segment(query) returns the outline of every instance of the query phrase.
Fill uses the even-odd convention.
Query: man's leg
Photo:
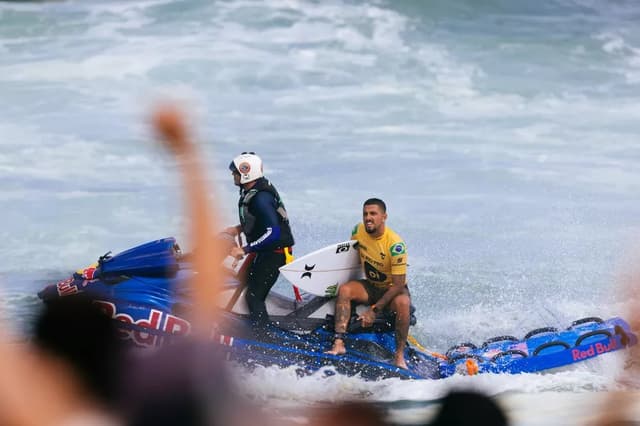
[[[344,340],[341,336],[346,333],[348,324],[351,314],[351,302],[366,303],[368,300],[368,295],[362,283],[358,281],[350,281],[339,286],[335,309],[335,323],[334,328],[336,336],[331,350],[326,352],[329,354],[338,355],[346,353],[346,349],[344,344]]]
[[[392,311],[396,312],[395,325],[395,333],[396,349],[394,361],[395,365],[402,368],[407,368],[406,362],[404,356],[404,351],[407,341],[410,322],[410,311],[411,301],[408,292],[405,292],[398,295],[391,301],[389,305]]]
[[[275,283],[279,275],[279,267],[284,264],[284,254],[280,253],[267,252],[263,253],[258,253],[249,269],[247,277],[247,288],[245,298],[248,306],[250,319],[253,326],[258,328],[267,326],[269,322],[268,315],[266,308],[265,300],[269,292]]]

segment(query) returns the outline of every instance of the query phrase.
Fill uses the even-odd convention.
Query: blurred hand
[[[236,260],[240,260],[241,259],[245,256],[245,253],[242,247],[241,247],[235,246],[237,247],[233,247],[230,252],[230,256],[234,257]]]
[[[159,134],[159,136],[165,145],[176,154],[184,153],[190,146],[187,136],[187,131],[183,115],[174,105],[164,105],[158,107],[152,115],[152,120],[154,127]]]
[[[234,258],[234,262],[233,260],[231,267],[235,269],[237,266],[239,262],[245,255],[245,253],[242,247],[236,246],[231,249],[229,255]]]

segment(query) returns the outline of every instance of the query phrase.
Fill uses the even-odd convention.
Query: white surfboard
[[[291,283],[304,291],[315,295],[324,296],[336,295],[337,286],[351,280],[364,278],[357,247],[357,241],[352,240],[333,244],[298,258],[290,263],[280,267],[281,274]]]

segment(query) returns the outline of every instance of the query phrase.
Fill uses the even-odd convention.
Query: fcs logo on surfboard
[[[300,279],[305,278],[305,277],[310,279],[312,275],[311,271],[315,268],[316,265],[309,266],[305,264],[305,271],[307,272],[302,273]]]
[[[337,283],[333,285],[327,287],[325,291],[325,296],[330,297],[334,297],[338,294],[337,293],[338,284]]]
[[[336,254],[349,251],[350,247],[350,244],[348,243],[344,243],[337,245],[336,252]]]

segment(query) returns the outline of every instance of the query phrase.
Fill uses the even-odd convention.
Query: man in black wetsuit
[[[285,251],[291,251],[294,241],[285,207],[275,187],[263,175],[262,159],[252,152],[245,152],[233,159],[229,166],[234,179],[234,184],[240,187],[239,212],[240,224],[226,229],[226,232],[236,236],[241,232],[245,234],[247,245],[232,247],[230,255],[238,260],[249,253],[255,253],[247,272],[246,285],[247,285],[246,300],[252,325],[257,328],[266,327],[269,323],[265,300],[279,275],[279,267],[286,263]]]

